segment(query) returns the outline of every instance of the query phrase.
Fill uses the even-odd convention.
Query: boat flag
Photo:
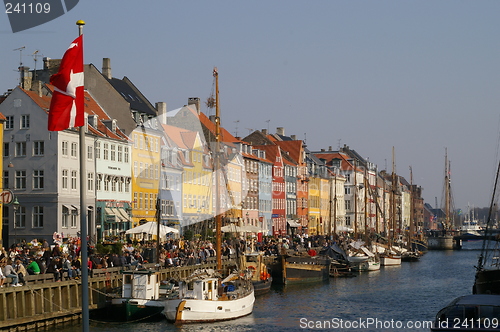
[[[58,73],[51,76],[50,83],[55,86],[49,110],[48,127],[48,131],[59,131],[73,127],[79,127],[84,125],[84,101],[83,96],[84,92],[83,39],[83,35],[80,36],[74,40],[66,51],[62,59]]]

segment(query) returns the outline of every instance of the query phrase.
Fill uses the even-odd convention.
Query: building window
[[[21,118],[20,129],[29,129],[30,127],[30,116],[29,114],[27,115],[21,115]]]
[[[108,143],[104,143],[103,148],[103,158],[104,160],[108,160],[109,158],[109,152],[108,147],[109,149],[109,145]]]
[[[69,214],[69,209],[65,206],[63,206],[62,211],[62,228],[68,228],[70,215]]]
[[[110,159],[111,161],[115,161],[116,151],[116,147],[113,143],[110,147]]]
[[[10,115],[12,116],[6,116],[5,127],[3,127],[7,130],[15,129],[14,128],[14,116]]]
[[[5,188],[9,188],[9,171],[3,171],[3,187]]]
[[[14,218],[15,222],[14,224],[14,228],[25,228],[26,226],[26,207],[22,206],[19,206],[17,212],[14,213]]]
[[[98,174],[96,178],[96,191],[101,191],[101,182],[102,176]]]
[[[123,148],[122,146],[118,146],[117,149],[117,160],[118,162],[122,162],[123,160]]]
[[[78,211],[76,208],[72,210],[71,215],[71,228],[75,228],[77,227]]]
[[[90,173],[89,171],[88,175],[87,184],[87,190],[89,191],[93,191],[94,187],[93,182],[94,184],[94,173]]]
[[[15,188],[18,189],[26,189],[26,171],[24,170],[20,170],[15,172]]]
[[[71,172],[71,189],[76,190],[77,188],[77,172],[78,171],[74,170],[72,171]]]
[[[34,141],[33,144],[33,155],[36,156],[43,156],[44,154],[44,141]]]
[[[104,191],[109,191],[109,178],[107,177],[105,177],[104,182]]]
[[[72,142],[71,145],[71,157],[77,157],[77,144],[76,142]]]
[[[3,157],[9,157],[10,155],[10,147],[8,142],[4,142],[4,146]]]
[[[33,211],[33,228],[43,228],[44,225],[43,220],[44,222],[43,206],[34,206]]]
[[[65,169],[63,170],[62,171],[62,188],[64,189],[68,189],[68,171],[69,170]]]
[[[68,141],[62,141],[62,155],[64,156],[68,156]]]
[[[124,162],[127,163],[129,162],[129,149],[130,148],[126,147],[124,149]]]
[[[134,199],[133,203],[134,205],[134,209],[137,209],[138,207],[138,193],[136,192],[134,192]]]
[[[128,193],[130,192],[130,182],[127,180],[126,180],[124,185],[125,187],[125,192]]]
[[[95,155],[96,159],[100,159],[100,142],[96,142],[95,145]]]
[[[117,190],[116,186],[117,184],[117,179],[113,179],[111,182],[111,190],[112,192],[116,192]]]
[[[93,150],[92,146],[88,146],[87,149],[87,159],[89,160],[93,160]]]
[[[33,189],[43,189],[44,187],[44,170],[34,170],[33,173]]]
[[[16,142],[16,147],[15,156],[18,157],[22,157],[26,156],[26,142]]]

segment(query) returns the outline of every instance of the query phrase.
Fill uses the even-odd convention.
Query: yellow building
[[[131,135],[133,141],[132,150],[132,228],[147,221],[154,221],[156,217],[156,202],[159,190],[159,181],[161,165],[160,157],[161,151],[160,146],[161,132],[151,128],[150,129],[147,124],[143,127],[138,127]]]
[[[177,146],[179,152],[178,156],[183,167],[182,178],[182,212],[183,220],[181,226],[185,227],[212,218],[213,214],[212,199],[212,170],[211,161],[206,144],[198,132],[188,130],[168,125],[163,125],[164,130],[173,143]]]
[[[321,182],[320,178],[315,175],[311,175],[308,188],[309,190],[309,198],[308,217],[309,221],[308,226],[308,233],[311,235],[315,235],[320,234],[320,223],[321,211],[320,207],[321,197],[321,191],[320,186]]]

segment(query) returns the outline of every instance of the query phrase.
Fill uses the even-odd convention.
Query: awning
[[[115,216],[118,220],[123,221],[130,221],[130,217],[129,217],[124,209],[120,208],[105,208],[105,214],[109,216]]]
[[[290,226],[291,227],[301,227],[301,224],[300,223],[293,220],[287,220],[287,222]]]
[[[117,210],[121,217],[120,218],[124,221],[130,221],[130,217],[126,211],[126,210],[121,208],[117,208]]]

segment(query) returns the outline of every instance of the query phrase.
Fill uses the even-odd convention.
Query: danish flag
[[[58,73],[51,76],[50,83],[55,86],[51,101],[48,120],[48,131],[59,131],[73,127],[79,127],[84,125],[84,101],[83,96],[84,92],[83,45],[83,35],[80,36],[74,40],[66,51],[62,59]]]

